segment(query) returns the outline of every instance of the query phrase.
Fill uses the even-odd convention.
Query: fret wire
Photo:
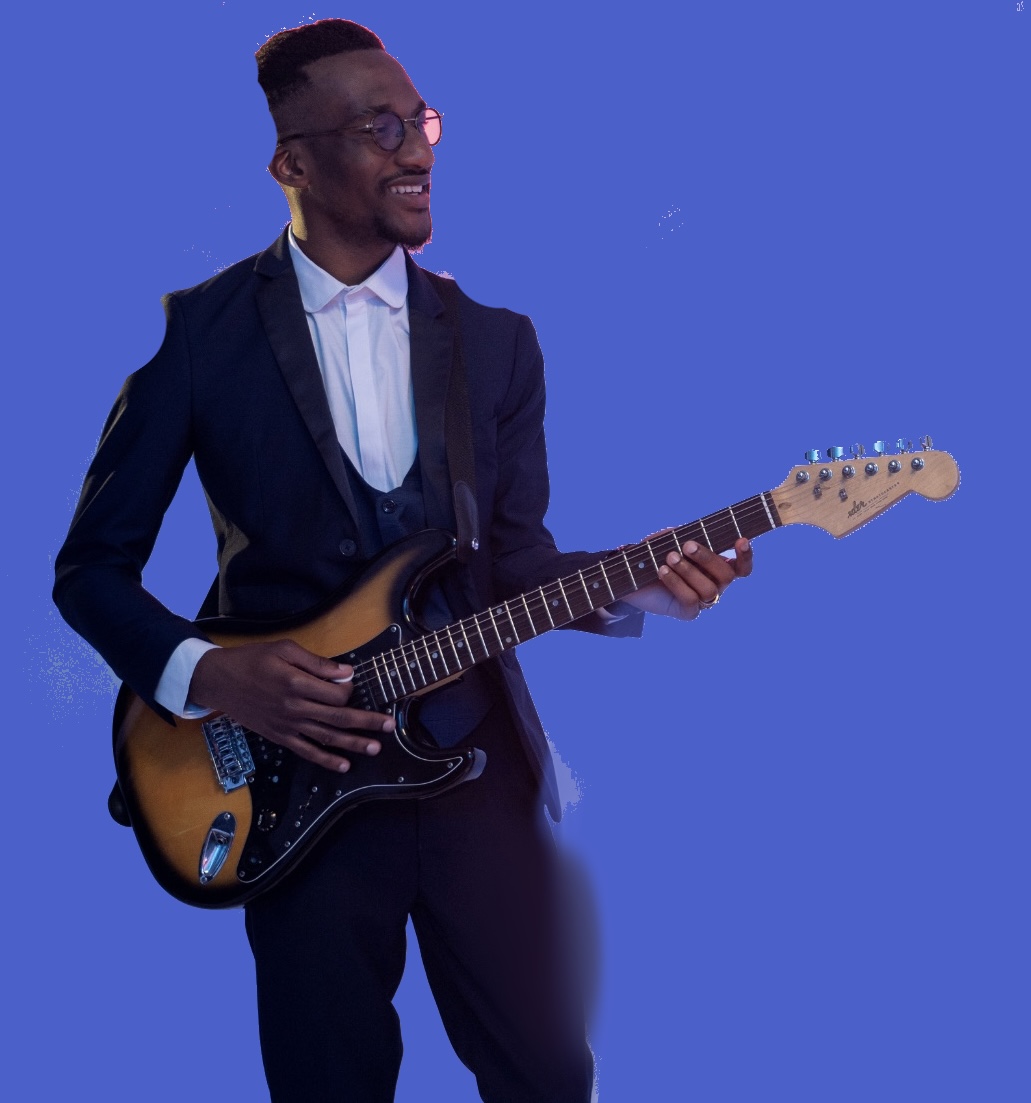
[[[737,521],[732,511],[729,507],[716,515],[718,518],[717,526],[721,532],[725,533],[725,536],[721,538],[726,540],[728,544],[728,550],[733,544],[735,537],[730,534],[737,529]]]
[[[540,595],[540,597],[544,610],[548,616],[551,628],[555,628],[555,623],[553,618],[551,615],[549,604],[545,595],[543,586],[540,586],[537,591]]]
[[[454,660],[459,670],[463,669],[462,657],[458,647],[456,646],[451,629],[452,625],[447,625],[437,631],[439,632],[446,632],[448,640],[450,644]]]
[[[624,550],[621,554],[627,568],[629,577],[635,591],[639,589],[632,569],[628,558]]]
[[[509,620],[512,631],[515,638],[515,643],[517,644],[522,642],[515,624],[510,606],[511,602],[506,602],[500,607],[503,609]]]
[[[742,534],[732,507],[728,507],[727,513],[728,512],[733,523],[739,539],[742,538]]]
[[[603,579],[608,590],[610,598],[610,602],[616,600],[604,565],[604,560],[598,564]]]
[[[499,650],[501,651],[505,650],[505,645],[498,628],[496,619],[494,613],[494,609],[489,609],[488,614],[493,628],[498,640]]]
[[[583,570],[577,572],[582,587],[583,587],[586,599],[587,599],[589,607],[592,611],[595,607],[583,575]]]
[[[466,633],[463,621],[457,622],[457,626],[461,632],[465,645],[466,650],[470,657],[472,664],[475,664],[476,660],[472,646]]]
[[[411,683],[411,688],[413,692],[419,688],[412,670],[412,665],[407,653],[408,645],[401,645],[400,650],[404,670],[407,674],[408,678]]]
[[[664,559],[668,553],[665,548],[666,541],[670,542],[669,551],[681,552],[682,546],[687,538],[687,531],[686,527],[675,527],[666,532],[658,534],[651,541]]]
[[[433,684],[440,680],[440,676],[438,672],[430,651],[429,634],[420,637],[415,641],[417,645],[421,644],[423,651],[423,655],[429,667],[431,674],[428,684]]]
[[[376,677],[379,682],[381,692],[384,702],[388,700],[384,686],[379,672],[376,655],[372,658],[373,667],[373,671],[376,675]]]
[[[766,500],[766,495],[765,493],[759,496],[770,522],[771,530],[776,527],[773,518]]]
[[[443,653],[443,648],[440,642],[439,634],[436,632],[431,633],[435,642],[436,649],[436,653],[440,658],[441,664],[444,666],[445,676],[449,676],[451,672],[448,667],[446,659]]]
[[[531,633],[535,636],[538,634],[526,599],[526,594],[520,595],[520,599],[524,608],[525,609]]]
[[[385,701],[389,703],[398,699],[402,695],[399,694],[391,676],[391,669],[388,660],[388,653],[381,653],[378,657],[378,664],[385,682]]]
[[[556,582],[559,592],[566,607],[567,612],[571,621],[576,619],[574,615],[567,596],[565,590],[562,579],[558,579]]]
[[[419,674],[422,679],[424,687],[430,684],[430,680],[426,677],[418,651],[418,640],[414,640],[410,646],[412,655],[416,664]]]
[[[485,657],[491,657],[491,652],[487,644],[480,625],[480,614],[476,614],[471,618],[474,626],[478,634],[485,653]]]
[[[400,673],[393,655],[395,649],[391,648],[389,651],[381,653],[383,665],[387,678],[391,700],[395,701],[404,695],[404,687],[402,682],[399,693],[397,683],[400,679]]]
[[[722,523],[717,515],[710,515],[705,519],[700,519],[698,523],[704,533],[706,542],[709,546],[710,550],[716,553],[721,550],[722,542],[719,534],[722,532]],[[711,529],[715,540],[715,544],[709,534],[709,529]],[[706,519],[709,523],[708,529],[705,524]]]
[[[747,538],[750,526],[755,525],[758,519],[762,516],[760,511],[756,508],[758,504],[758,499],[750,502],[737,503],[731,511],[742,537]]]
[[[679,529],[675,528],[669,532],[661,534],[653,541],[660,552],[664,561],[668,552],[674,552],[681,556],[684,543],[691,538],[688,528],[685,526]],[[671,545],[667,551],[663,545],[667,538]]]
[[[602,581],[606,581],[604,574],[603,564],[599,562],[586,569],[591,578],[589,589],[591,606],[596,609],[606,604],[608,599],[604,598],[599,579],[599,574]],[[586,579],[585,573],[581,571],[581,577]]]
[[[705,541],[708,546],[710,551],[714,551],[714,550],[703,520],[699,519],[698,523],[701,529]]]
[[[657,575],[659,569],[659,565],[651,545],[651,542],[647,540],[643,542],[643,546],[647,549],[653,563]]]

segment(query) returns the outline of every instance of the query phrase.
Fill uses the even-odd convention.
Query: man
[[[275,35],[257,54],[260,75],[279,138],[269,169],[288,199],[292,225],[269,249],[195,288],[165,297],[168,330],[156,358],[129,379],[108,421],[57,567],[55,598],[64,614],[138,694],[168,719],[217,710],[321,767],[346,773],[355,755],[376,755],[395,724],[390,716],[350,707],[352,669],[287,641],[218,648],[142,590],[141,574],[184,466],[193,454],[209,502],[218,544],[219,574],[202,613],[270,617],[300,612],[337,590],[386,544],[421,527],[456,527],[449,388],[459,370],[467,383],[478,551],[428,589],[427,616],[443,623],[597,561],[597,555],[559,553],[542,521],[548,503],[542,359],[529,320],[458,297],[459,335],[451,328],[443,288],[405,256],[429,241],[431,171],[441,123],[373,32],[345,20],[325,20]],[[475,1074],[482,1099],[587,1103],[593,1065],[563,941],[552,849],[540,802],[559,812],[546,742],[511,650],[428,699],[424,727],[440,745],[469,742],[488,752],[483,776],[432,800],[373,803],[348,812],[283,884],[248,905],[246,923],[256,963],[263,1060],[275,1103],[392,1099],[401,1055],[400,1032],[391,1001],[404,968],[406,919],[411,916],[431,986],[454,1049]],[[693,619],[752,564],[746,540],[731,562],[691,543],[661,566],[660,579],[615,608],[585,616],[575,627],[620,635],[638,633],[641,610]]]

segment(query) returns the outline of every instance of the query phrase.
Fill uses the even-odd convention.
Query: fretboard
[[[655,581],[667,555],[691,540],[720,554],[731,549],[738,538],[752,539],[781,525],[771,494],[766,491],[723,510],[616,551],[592,565],[372,657],[357,665],[355,677],[366,686],[376,707],[383,708],[552,629],[562,627]]]

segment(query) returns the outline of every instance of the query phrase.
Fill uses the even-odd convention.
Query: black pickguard
[[[377,756],[351,755],[349,771],[334,774],[249,731],[246,736],[256,768],[249,784],[253,813],[252,826],[236,873],[241,885],[257,884],[278,868],[281,862],[294,857],[299,846],[308,846],[332,824],[344,809],[372,799],[409,799],[434,795],[478,775],[486,761],[482,752],[474,748],[438,749],[421,734],[417,721],[417,701],[407,701],[391,708],[398,726],[392,734],[381,737],[382,749]],[[335,658],[354,665],[399,644],[403,630],[396,623],[359,648]],[[357,685],[350,705],[371,710],[378,707],[362,687]]]

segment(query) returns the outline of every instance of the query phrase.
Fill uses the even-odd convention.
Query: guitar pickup
[[[244,728],[227,716],[221,715],[201,725],[218,781],[225,794],[246,784],[249,776],[255,772],[255,766]]]

